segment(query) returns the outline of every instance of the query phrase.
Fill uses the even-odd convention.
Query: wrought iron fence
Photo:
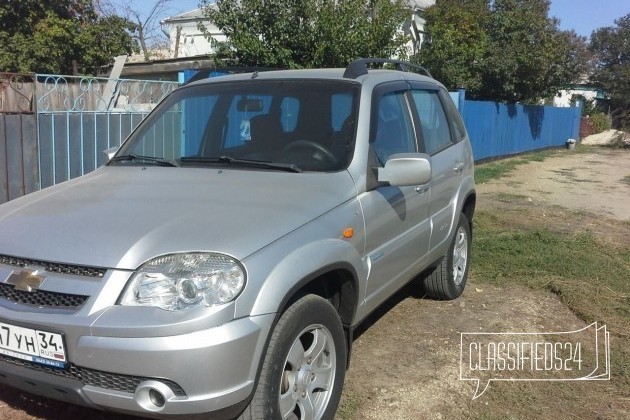
[[[91,77],[69,76],[38,74],[36,91],[38,112],[80,112],[103,111],[116,111],[145,112],[150,110],[164,97],[175,89],[179,84],[175,82],[126,79],[114,79]]]
[[[35,75],[27,73],[12,73],[0,72],[0,113],[29,113],[34,112],[34,85]]]

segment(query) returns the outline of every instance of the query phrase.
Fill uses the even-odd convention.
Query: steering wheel
[[[319,156],[312,156],[315,158],[322,161],[326,160],[330,165],[334,165],[337,163],[337,159],[334,155],[329,149],[322,145],[316,142],[308,140],[296,140],[287,145],[283,150],[285,152],[289,152],[293,150],[302,149],[311,149],[320,152]],[[324,159],[320,159],[320,155],[326,158]]]

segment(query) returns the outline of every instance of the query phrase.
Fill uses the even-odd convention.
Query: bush
[[[594,130],[593,134],[602,133],[600,132],[606,131],[612,128],[612,122],[609,116],[600,112],[596,112],[590,115],[590,119]]]

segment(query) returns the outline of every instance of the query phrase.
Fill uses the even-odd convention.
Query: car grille
[[[103,277],[107,269],[102,268],[86,266],[65,264],[22,258],[4,255],[0,255],[0,264],[22,267],[33,266],[43,267],[48,272],[76,275],[90,277]]]
[[[134,393],[138,385],[143,382],[149,380],[153,380],[161,382],[170,387],[174,394],[179,397],[185,397],[187,393],[176,383],[166,379],[135,376],[112,373],[79,367],[72,364],[66,369],[58,369],[43,365],[35,364],[28,361],[13,358],[0,354],[0,361],[42,372],[77,380],[86,385],[129,393]]]
[[[0,298],[16,303],[36,306],[39,308],[58,308],[77,309],[81,307],[88,298],[88,296],[62,293],[40,290],[36,290],[29,292],[15,289],[13,285],[4,283],[0,283]]]

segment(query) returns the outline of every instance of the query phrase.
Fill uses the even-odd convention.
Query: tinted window
[[[440,91],[440,96],[444,105],[447,114],[451,129],[452,138],[453,142],[457,142],[461,140],[465,137],[466,133],[464,125],[459,112],[450,96],[446,92]]]
[[[319,80],[272,80],[248,81],[228,83],[214,83],[179,89],[158,106],[120,149],[119,155],[131,153],[174,160],[185,166],[210,164],[222,157],[294,165],[303,170],[320,171],[339,170],[348,165],[353,153],[355,125],[360,85],[353,82],[338,82]]]
[[[404,91],[387,93],[379,98],[378,102],[373,120],[376,124],[371,141],[371,146],[382,165],[392,154],[401,153],[416,152],[417,150],[407,103]]]
[[[432,90],[412,90],[412,96],[418,116],[424,145],[424,151],[429,154],[432,154],[447,147],[452,144],[450,130],[447,119],[437,92]]]

